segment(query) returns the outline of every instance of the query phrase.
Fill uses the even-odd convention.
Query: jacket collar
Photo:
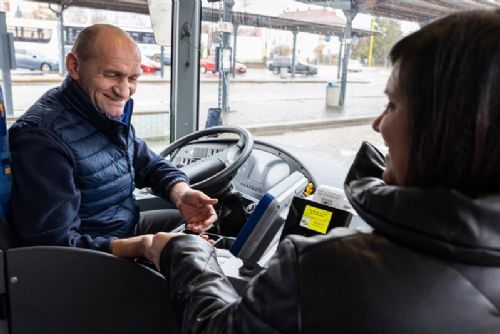
[[[500,265],[500,194],[478,198],[470,198],[456,191],[441,188],[425,189],[387,185],[381,178],[385,165],[385,157],[373,146],[365,141],[359,151],[345,181],[345,189],[347,197],[360,216],[378,232],[396,241],[420,250],[451,259],[481,265]]]

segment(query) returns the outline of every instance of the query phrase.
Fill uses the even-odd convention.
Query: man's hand
[[[145,251],[150,248],[153,241],[154,235],[150,234],[141,235],[129,238],[113,240],[111,243],[111,250],[112,254],[119,257],[131,259],[143,256],[145,256]]]
[[[183,182],[181,182],[174,185],[170,193],[170,198],[179,211],[183,219],[185,220],[187,229],[197,233],[200,233],[206,230],[216,221],[217,217],[213,205],[217,203],[217,199],[213,199],[201,192],[190,188],[188,184]]]
[[[149,245],[145,250],[144,254],[147,259],[154,263],[156,267],[160,270],[159,263],[161,254],[163,249],[169,240],[173,237],[177,236],[179,233],[171,233],[161,232],[156,234]]]

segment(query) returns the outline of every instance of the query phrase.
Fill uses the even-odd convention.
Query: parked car
[[[171,65],[171,55],[164,54],[163,57],[163,64],[166,65]],[[161,64],[161,54],[155,54],[150,57],[150,58],[155,61]]]
[[[160,70],[160,64],[157,62],[145,56],[141,56],[141,65],[142,73],[147,74],[153,74]]]
[[[241,63],[236,62],[235,65],[236,73],[238,74],[242,74],[247,72],[247,66]]]
[[[19,68],[34,70],[40,70],[44,72],[59,71],[59,64],[57,59],[46,54],[41,51],[23,47],[17,46],[16,45],[15,50],[16,67]]]
[[[209,72],[216,73],[216,68],[215,59],[214,57],[210,57],[208,58],[204,58],[200,59],[200,72],[203,73]],[[244,64],[236,62],[235,67],[237,75],[238,74],[242,74],[247,72],[247,68]]]
[[[292,73],[292,59],[288,57],[275,57],[273,61],[268,65],[268,69],[274,73],[278,74],[282,68],[287,68],[288,73]],[[296,61],[295,68],[295,73],[298,74],[310,75],[314,75],[318,73],[317,67],[305,63],[301,61]]]
[[[350,59],[348,63],[348,64],[347,68],[349,72],[361,72],[363,69],[361,62],[358,60]]]

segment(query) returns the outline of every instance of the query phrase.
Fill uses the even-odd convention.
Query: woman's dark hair
[[[399,88],[408,103],[410,147],[407,185],[411,186],[451,188],[472,196],[500,191],[500,11],[476,11],[456,13],[433,22],[398,42],[390,52],[391,61],[399,65]]]

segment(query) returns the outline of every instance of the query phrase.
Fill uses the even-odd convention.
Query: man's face
[[[72,78],[90,99],[94,105],[111,117],[122,116],[126,102],[135,92],[138,78],[141,72],[140,61],[140,54],[138,48],[132,41],[125,37],[112,38],[111,35],[108,40],[98,39],[94,46],[94,55],[84,60],[76,54],[70,53],[67,59],[69,72]],[[76,63],[76,66],[72,67],[71,63]]]

